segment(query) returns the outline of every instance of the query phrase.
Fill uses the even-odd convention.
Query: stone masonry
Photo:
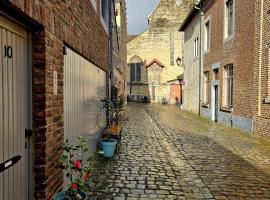
[[[163,200],[174,199],[184,199],[188,200],[197,199],[270,199],[270,169],[269,165],[270,151],[270,141],[262,138],[252,136],[238,130],[212,123],[205,119],[180,110],[176,110],[174,106],[164,106],[157,104],[129,104],[127,110],[127,115],[128,119],[125,123],[123,129],[123,136],[120,142],[120,149],[117,155],[113,158],[99,161],[93,173],[94,184],[89,193],[89,200],[106,199],[125,200],[148,199]]]
[[[168,97],[170,94],[170,86],[168,81],[176,80],[178,85],[179,83],[177,80],[179,75],[183,74],[183,69],[178,67],[175,61],[178,57],[182,58],[182,42],[183,38],[181,33],[178,33],[179,25],[186,15],[190,7],[191,1],[180,1],[180,5],[176,0],[161,0],[155,10],[148,16],[149,26],[147,30],[131,40],[127,43],[128,53],[127,62],[130,63],[134,60],[140,60],[143,64],[141,72],[141,81],[132,83],[132,94],[135,95],[147,96],[152,98],[153,94],[152,90],[154,85],[156,89],[155,94],[156,97]],[[152,67],[147,65],[155,59],[164,66],[160,75],[159,81],[154,81],[149,70]],[[127,68],[127,80],[129,86],[130,84],[130,67]],[[128,94],[130,91],[130,86],[128,89]]]

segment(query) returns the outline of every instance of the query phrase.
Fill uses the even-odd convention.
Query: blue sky
[[[127,12],[128,30],[128,34],[138,34],[146,30],[148,23],[147,17],[155,8],[159,1],[160,0],[127,0]]]

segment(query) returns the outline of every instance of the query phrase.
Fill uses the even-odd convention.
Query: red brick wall
[[[264,103],[264,99],[270,96],[270,95],[267,91],[267,85],[270,80],[270,62],[269,64],[270,58],[270,48],[266,46],[270,43],[270,9],[269,11],[270,0],[264,0],[264,5],[262,5],[262,1],[256,1],[256,16],[255,39],[255,43],[254,41],[256,51],[254,64],[253,89],[253,103],[254,125],[254,131],[258,134],[270,137],[270,104]],[[263,9],[263,13],[261,13],[261,8]],[[261,16],[263,20],[261,23]]]
[[[33,67],[33,118],[34,140],[34,180],[35,200],[51,199],[53,194],[62,189],[63,179],[63,173],[59,168],[58,159],[61,152],[60,145],[64,137],[63,118],[63,46],[66,44],[106,71],[108,70],[108,36],[101,23],[99,15],[94,9],[89,0],[68,0],[64,1],[44,0],[13,0],[7,1],[5,0],[6,4],[0,8],[7,10],[15,18],[23,23],[32,24],[39,24],[38,28],[32,28],[35,26],[28,26],[32,29]],[[58,95],[53,95],[52,84],[53,71],[58,71]]]
[[[113,12],[112,16],[114,25],[112,33],[113,37],[113,64],[114,70],[113,85],[117,86],[120,90],[119,89],[120,94],[125,93],[126,74],[127,62],[127,45],[126,41],[127,35],[127,29],[126,8],[126,4],[125,0],[114,0],[117,2],[116,6],[116,10],[119,9],[117,13],[115,13]],[[121,22],[120,23],[122,24],[117,24],[116,20],[116,16],[117,18],[119,17]],[[113,15],[117,14],[117,16]],[[116,68],[120,67],[120,69]]]
[[[253,71],[252,73],[254,56],[254,38],[255,14],[254,9],[255,1],[236,1],[235,31],[235,35],[233,39],[225,43],[223,39],[224,25],[224,0],[216,0],[211,3],[205,13],[205,18],[211,15],[211,41],[210,52],[204,55],[204,71],[210,71],[210,80],[213,80],[213,70],[211,69],[211,65],[218,62],[221,63],[218,76],[220,81],[221,87],[220,105],[223,105],[222,97],[223,98],[224,68],[228,64],[233,64],[234,75],[233,102],[233,114],[244,117],[252,118],[252,85]],[[206,5],[210,1],[205,1]],[[209,94],[211,97],[211,90]]]

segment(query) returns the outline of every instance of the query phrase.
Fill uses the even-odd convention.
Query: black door
[[[219,101],[218,100],[219,95],[218,94],[218,86],[214,86],[215,94],[215,122],[219,121],[218,120],[218,108],[219,110],[218,105]]]

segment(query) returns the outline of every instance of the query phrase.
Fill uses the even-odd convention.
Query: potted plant
[[[122,127],[121,125],[122,121],[121,116],[122,118],[121,113],[123,110],[125,101],[125,97],[124,94],[123,94],[119,96],[119,88],[115,87],[112,87],[112,92],[111,92],[113,107],[114,105],[114,114],[112,123],[110,128],[113,136],[118,138],[119,140],[121,137],[121,131]]]
[[[117,142],[116,140],[112,138],[111,130],[109,128],[107,129],[106,129],[104,133],[103,138],[100,143],[101,143],[102,148],[103,152],[103,156],[107,158],[113,157],[114,153],[116,149]]]
[[[66,190],[58,193],[54,195],[53,200],[84,200],[87,196],[85,192],[86,189],[89,188],[92,182],[91,177],[91,172],[92,172],[95,159],[95,154],[93,153],[87,157],[84,155],[88,152],[87,143],[87,138],[79,136],[78,139],[78,145],[69,144],[68,140],[61,145],[61,147],[64,151],[63,155],[61,155],[60,159],[62,167],[64,170],[65,175],[69,181],[68,185]]]
[[[116,140],[112,138],[111,130],[111,126],[115,112],[113,103],[110,98],[106,98],[104,101],[104,106],[106,109],[107,127],[107,128],[104,133],[103,138],[100,143],[103,151],[103,156],[108,158],[113,156],[116,148],[117,142]]]

